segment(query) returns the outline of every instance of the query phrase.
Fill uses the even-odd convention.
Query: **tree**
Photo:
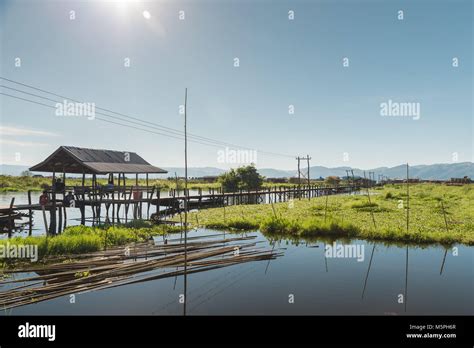
[[[253,163],[251,165],[240,167],[235,170],[233,169],[219,176],[219,181],[226,192],[234,192],[240,189],[247,190],[255,190],[260,188],[263,183],[264,177],[259,174]]]
[[[32,175],[32,173],[30,171],[26,170],[22,172],[21,171],[21,176],[24,177],[31,177]]]
[[[333,186],[338,185],[341,180],[338,176],[327,176],[325,180],[326,184]]]
[[[218,177],[218,181],[222,186],[225,191],[230,192],[234,192],[238,190],[239,186],[239,179],[235,170],[231,169],[230,171],[222,174]]]

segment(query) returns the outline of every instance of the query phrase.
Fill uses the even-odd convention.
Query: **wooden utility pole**
[[[301,156],[296,157],[296,158],[298,162],[298,191],[299,197],[301,194],[300,188],[301,186],[301,177],[306,178],[308,186],[308,198],[309,196],[310,176],[310,166],[309,162],[311,158],[308,154],[306,157],[299,157]],[[305,175],[301,170],[301,160],[306,160],[307,162],[307,171]]]
[[[188,182],[187,161],[187,88],[185,88],[185,93],[184,116],[184,136],[185,144],[184,148],[185,166],[185,184],[184,207],[185,213],[184,232],[185,238],[184,243],[185,247],[184,268],[184,298],[183,315],[186,315],[187,289],[187,223],[188,197],[187,186]]]
[[[297,157],[296,158],[298,162],[298,185],[302,184],[301,183],[301,178],[300,163],[300,158],[299,156]]]
[[[307,160],[307,175],[308,189],[310,185],[310,162],[309,162],[311,158],[310,158],[308,154],[306,158]]]

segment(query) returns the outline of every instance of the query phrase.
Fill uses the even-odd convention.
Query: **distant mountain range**
[[[457,178],[466,176],[474,178],[474,162],[460,162],[462,163],[422,165],[409,166],[409,173],[410,177],[415,178],[437,180],[444,180],[457,177]],[[330,168],[322,166],[314,166],[310,167],[310,178],[326,177],[329,176],[337,176],[341,177],[347,175],[346,170],[352,169],[355,176],[364,176],[364,170],[359,168],[341,167]],[[374,172],[376,180],[379,174],[392,178],[406,178],[406,166],[405,164],[393,167],[380,167],[365,170],[367,176],[369,171]],[[298,171],[286,171],[271,169],[258,169],[263,176],[276,178],[283,177],[296,176]]]
[[[460,162],[462,163],[419,165],[410,166],[410,177],[423,179],[442,180],[449,179],[453,177],[462,177],[466,176],[474,178],[474,162]],[[346,175],[346,170],[350,170],[352,167],[340,167],[330,168],[322,166],[314,166],[310,167],[310,178],[315,178],[331,176],[337,176],[341,177]],[[393,179],[396,178],[404,178],[406,175],[406,165],[400,165],[393,167],[382,167],[365,170],[367,172],[375,172],[375,177],[381,174]],[[213,167],[190,167],[188,170],[188,176],[193,177],[214,176],[222,174],[225,170]],[[268,178],[279,178],[297,176],[297,170],[281,170],[270,168],[258,169],[259,173]],[[29,170],[27,166],[0,164],[0,174],[16,176],[21,175],[22,171]],[[165,175],[160,175],[157,177],[173,177],[175,172],[180,177],[184,177],[184,168],[178,167],[164,167],[169,173]],[[365,171],[357,168],[352,168],[355,176],[363,176]]]

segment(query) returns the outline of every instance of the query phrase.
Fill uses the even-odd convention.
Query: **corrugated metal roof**
[[[67,146],[62,146],[62,148],[68,151],[80,161],[83,162],[92,162],[115,163],[142,164],[148,165],[150,164],[134,152],[120,151],[107,150],[83,148]]]
[[[69,146],[61,146],[52,154],[42,162],[30,168],[31,171],[44,172],[54,172],[52,171],[71,173],[101,174],[116,173],[166,173],[168,172],[150,164],[137,154],[132,152],[82,148]]]

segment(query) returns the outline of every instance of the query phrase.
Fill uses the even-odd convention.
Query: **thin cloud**
[[[0,144],[12,145],[17,146],[25,147],[38,146],[49,146],[49,144],[34,142],[9,140],[7,139],[0,139]]]
[[[0,126],[0,135],[5,136],[47,136],[51,137],[51,136],[55,137],[58,136],[57,134],[50,132],[39,130],[12,127],[4,126]]]

